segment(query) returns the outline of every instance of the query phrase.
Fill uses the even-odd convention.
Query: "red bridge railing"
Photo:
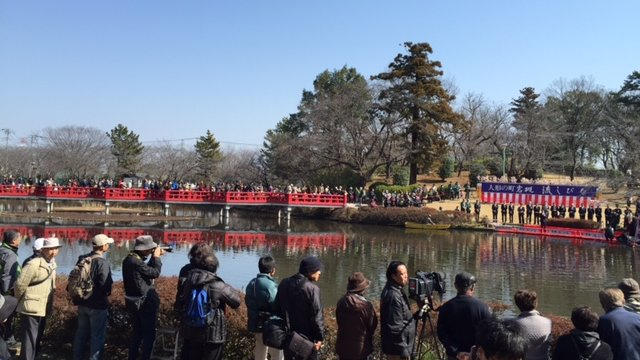
[[[25,198],[34,197],[46,199],[89,200],[122,201],[153,201],[171,203],[188,203],[242,205],[269,205],[323,207],[344,207],[347,203],[347,195],[314,194],[298,193],[292,194],[261,192],[217,192],[197,190],[163,190],[108,188],[73,187],[55,186],[33,186],[1,185],[0,190],[0,197],[11,198]]]

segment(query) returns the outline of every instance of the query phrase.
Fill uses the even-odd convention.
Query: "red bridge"
[[[38,199],[45,200],[93,200],[131,202],[149,202],[199,204],[254,206],[266,205],[292,207],[324,207],[333,208],[344,207],[347,202],[347,195],[314,194],[298,193],[287,194],[283,193],[259,192],[239,192],[235,191],[219,192],[196,190],[160,190],[138,189],[74,187],[54,186],[29,186],[1,185],[0,190],[0,198]]]

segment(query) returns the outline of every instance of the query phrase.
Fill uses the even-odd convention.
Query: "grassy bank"
[[[471,223],[472,217],[468,214],[459,211],[449,210],[439,210],[426,207],[419,208],[373,207],[348,207],[336,209],[298,209],[295,214],[297,216],[343,222],[348,223],[393,226],[404,226],[405,222],[448,224],[455,226]]]
[[[71,359],[71,345],[76,327],[76,307],[70,304],[66,297],[66,278],[60,277],[57,282],[58,290],[54,299],[54,312],[48,319],[47,327],[43,341],[43,353],[47,359]],[[111,297],[112,308],[107,333],[105,360],[126,358],[127,348],[130,337],[131,327],[124,305],[123,286],[122,282],[116,282]],[[254,342],[253,337],[246,329],[247,315],[246,308],[243,303],[237,310],[228,310],[227,315],[229,331],[229,339],[226,345],[225,359],[251,359]],[[162,277],[155,283],[161,300],[159,315],[159,328],[176,328],[177,324],[176,318],[172,308],[175,298],[177,281],[177,277]],[[324,310],[326,338],[320,359],[337,360],[334,351],[337,327],[334,307],[326,306]],[[562,334],[567,332],[573,327],[568,319],[564,317],[550,316],[553,323],[553,334],[556,339]],[[381,359],[379,331],[376,331],[375,346],[377,350],[374,359]],[[501,304],[490,304],[495,313],[501,313],[509,307]],[[436,312],[434,320],[438,320]],[[432,358],[437,358],[431,354]]]

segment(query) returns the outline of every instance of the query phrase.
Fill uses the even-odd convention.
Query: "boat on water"
[[[536,225],[496,225],[495,230],[499,233],[526,234],[531,235],[557,237],[563,237],[597,241],[610,243],[615,241],[610,241],[606,239],[604,229],[583,229],[549,226],[543,227]],[[622,233],[620,232],[616,232],[615,239]]]
[[[452,226],[449,224],[425,224],[413,222],[405,222],[405,228],[413,229],[432,230],[445,230],[450,228]]]

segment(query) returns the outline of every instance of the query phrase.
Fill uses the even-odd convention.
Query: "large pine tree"
[[[443,73],[441,62],[428,59],[433,50],[428,43],[416,43],[406,42],[404,45],[408,54],[398,54],[389,66],[388,71],[372,76],[372,80],[382,80],[386,86],[380,93],[379,98],[382,110],[390,114],[401,117],[405,122],[406,128],[405,133],[407,137],[406,158],[410,166],[410,183],[416,183],[419,170],[429,171],[439,158],[446,155],[447,142],[443,135],[443,129],[455,130],[462,127],[462,116],[454,111],[451,104],[455,97],[444,88],[441,81]]]
[[[204,180],[208,182],[212,181],[217,164],[221,161],[222,155],[219,142],[215,138],[213,134],[210,130],[207,130],[206,134],[198,139],[195,145],[199,174]]]
[[[111,151],[116,158],[117,164],[117,176],[135,176],[140,166],[142,153],[144,148],[139,140],[139,136],[122,124],[119,124],[107,134],[112,142]]]

